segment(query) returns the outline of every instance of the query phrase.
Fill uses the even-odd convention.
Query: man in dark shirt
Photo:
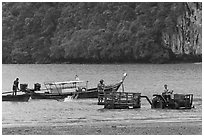
[[[103,82],[105,81],[103,79],[99,81],[101,82],[98,84],[98,91],[103,91],[105,86]]]
[[[17,90],[19,90],[18,86],[19,82],[19,79],[17,77],[13,84],[13,95],[17,95]]]
[[[101,102],[103,101],[104,92],[105,84],[102,82],[104,82],[103,78],[101,81],[100,79],[100,82],[97,87],[98,91],[98,96],[99,94],[98,101]]]

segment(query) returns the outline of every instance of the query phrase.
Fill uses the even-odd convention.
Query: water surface
[[[64,64],[30,65],[14,65],[2,65],[2,85],[3,91],[10,91],[12,88],[12,84],[16,77],[19,77],[21,83],[27,83],[31,89],[36,82],[41,83],[49,81],[62,81],[73,80],[76,74],[79,76],[80,80],[89,81],[89,87],[96,87],[100,79],[104,79],[106,84],[109,84],[117,82],[121,80],[123,73],[127,73],[128,75],[124,82],[125,87],[125,91],[132,92],[139,92],[151,98],[153,93],[159,93],[163,91],[163,85],[168,83],[169,89],[173,89],[175,93],[190,93],[194,94],[194,100],[193,104],[196,108],[189,110],[159,110],[151,109],[149,103],[144,99],[142,99],[142,105],[140,109],[118,110],[106,110],[101,106],[97,106],[97,99],[85,99],[60,101],[52,100],[31,100],[28,102],[21,102],[17,103],[13,102],[2,102],[2,123],[3,127],[7,126],[40,125],[61,125],[87,123],[116,122],[120,121],[123,122],[134,121],[139,123],[142,122],[161,122],[170,121],[174,122],[181,121],[183,122],[188,121],[202,121],[202,64],[175,64],[161,65],[139,64],[103,65]]]

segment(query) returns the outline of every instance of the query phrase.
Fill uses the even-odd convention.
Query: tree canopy
[[[2,5],[2,43],[3,63],[61,63],[65,62],[84,63],[98,63],[121,62],[163,62],[167,61],[173,57],[173,53],[170,47],[164,45],[162,37],[163,32],[170,34],[177,33],[177,19],[186,13],[186,3],[158,3],[152,2],[148,3],[118,2],[120,3],[104,2],[71,2],[65,3],[41,2],[43,3],[29,2],[25,3],[21,2],[16,3],[14,2],[4,2]]]

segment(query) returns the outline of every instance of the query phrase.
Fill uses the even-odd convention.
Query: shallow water
[[[2,123],[3,127],[9,126],[50,125],[61,125],[85,123],[118,122],[118,121],[125,122],[134,121],[139,123],[150,122],[164,122],[169,121],[173,122],[198,121],[202,121],[202,64],[175,64],[161,65],[133,64],[111,65],[92,65],[60,64],[56,65],[51,64],[47,65],[2,65],[2,85],[3,91],[10,91],[13,80],[18,76],[20,79],[20,83],[28,83],[30,88],[33,88],[34,83],[38,82],[42,84],[47,81],[58,81],[73,80],[75,75],[77,74],[81,80],[89,81],[89,87],[95,87],[100,79],[104,79],[106,84],[110,84],[119,81],[122,77],[123,73],[127,72],[128,75],[124,83],[125,87],[125,91],[142,93],[142,95],[146,95],[150,98],[152,98],[152,94],[162,92],[164,84],[168,84],[169,88],[174,90],[175,93],[194,93],[194,100],[193,104],[196,108],[189,110],[158,110],[152,109],[146,100],[142,98],[142,105],[140,109],[116,110],[106,110],[101,106],[97,105],[97,99],[80,99],[76,100],[68,99],[64,101],[48,100],[31,100],[28,102],[21,102],[17,103],[13,102],[2,102]]]

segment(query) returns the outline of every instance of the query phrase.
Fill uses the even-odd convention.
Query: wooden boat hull
[[[11,95],[3,95],[2,97],[2,101],[8,101],[21,102],[27,102],[29,100],[30,96],[29,94],[23,94],[21,95],[15,95],[17,96]]]
[[[31,98],[34,99],[63,99],[67,97],[68,96],[72,96],[72,94],[71,93],[63,94],[58,94],[44,93],[34,93],[36,92],[32,93]]]
[[[94,88],[90,89],[86,90],[88,91],[81,92],[77,92],[72,96],[75,98],[79,99],[92,98],[98,98],[98,92],[97,88]]]
[[[34,99],[63,99],[69,96],[73,96],[73,98],[96,98],[98,97],[98,93],[97,89],[95,89],[91,91],[90,90],[85,92],[75,92],[60,94],[43,93],[32,93],[31,98]]]
[[[85,98],[98,98],[98,92],[97,88],[91,88],[93,89],[89,89],[85,92],[77,92],[75,93],[75,97],[74,98],[82,99]],[[116,83],[118,84],[110,85],[105,87],[104,92],[112,92],[113,88],[116,92],[117,91],[121,84],[122,83]]]

